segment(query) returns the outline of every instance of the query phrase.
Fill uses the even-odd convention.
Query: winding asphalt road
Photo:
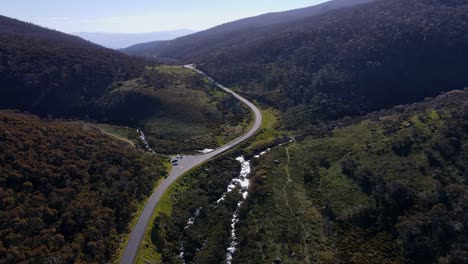
[[[167,178],[156,188],[150,197],[142,212],[134,229],[131,233],[129,240],[120,261],[121,264],[130,264],[135,262],[138,250],[144,236],[146,228],[149,223],[152,214],[156,206],[164,193],[178,178],[191,169],[216,156],[232,148],[246,140],[255,134],[260,128],[262,121],[261,111],[252,103],[231,90],[216,82],[210,77],[198,69],[193,65],[185,65],[184,67],[195,71],[203,75],[211,82],[226,92],[231,94],[251,109],[255,116],[255,121],[253,125],[247,133],[223,146],[216,149],[209,153],[190,156],[185,156],[179,160],[179,166],[174,166]]]

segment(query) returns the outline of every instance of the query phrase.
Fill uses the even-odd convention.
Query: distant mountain
[[[179,29],[181,30],[165,31],[142,33],[117,33],[95,32],[85,32],[71,33],[77,36],[108,48],[117,49],[125,48],[136,44],[145,42],[165,40],[169,40],[173,39],[194,33],[194,30],[186,29]]]
[[[273,25],[290,22],[325,13],[328,11],[356,5],[371,2],[374,0],[333,0],[319,5],[282,12],[270,13],[243,19],[228,23],[203,31],[194,34],[169,41],[156,41],[132,46],[121,50],[125,53],[131,55],[154,58],[155,56],[160,59],[190,59],[203,56],[217,49],[237,45],[242,42],[249,42],[252,36],[259,34],[264,34],[262,28]],[[267,32],[268,35],[273,32]]]
[[[119,49],[124,53],[133,56],[143,57],[146,58],[150,58],[152,59],[157,58],[157,50],[158,50],[163,46],[167,44],[167,42],[165,41],[152,41],[154,42],[149,42],[137,44],[134,45],[123,49]],[[170,60],[167,57],[166,60]]]
[[[107,92],[110,84],[116,81],[125,80],[139,76],[144,69],[145,62],[128,56],[119,52],[101,47],[78,37],[51,30],[0,15],[0,108],[21,109],[43,115],[47,114],[64,115],[82,114],[94,99]]]

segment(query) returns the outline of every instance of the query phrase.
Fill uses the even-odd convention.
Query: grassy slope
[[[127,127],[115,125],[106,124],[102,123],[96,123],[82,122],[84,125],[96,128],[100,130],[101,130],[101,132],[114,138],[126,142],[130,145],[134,147],[138,146],[139,144],[139,137],[138,139],[139,134],[137,133],[135,129]]]
[[[240,248],[235,257],[235,263],[268,263],[279,257],[286,263],[336,263],[340,261],[347,263],[401,263],[408,260],[408,243],[398,236],[413,222],[423,221],[417,217],[429,213],[424,206],[434,186],[440,184],[433,176],[432,171],[441,171],[453,186],[463,181],[460,166],[451,161],[442,160],[441,168],[435,168],[428,162],[427,151],[437,143],[432,140],[444,134],[448,126],[455,126],[461,130],[460,124],[445,121],[456,120],[456,112],[460,113],[459,105],[465,102],[466,92],[453,92],[429,102],[373,114],[352,125],[334,129],[330,135],[325,137],[307,137],[296,143],[291,143],[274,149],[260,160],[253,162],[255,178],[250,198],[241,211],[242,217],[239,230]],[[167,215],[174,226],[165,229],[163,237],[167,247],[166,256],[177,255],[177,236],[171,238],[171,231],[179,232],[190,215],[201,204],[207,206],[200,183],[200,177],[214,188],[225,188],[221,182],[210,182],[220,177],[218,173],[212,172],[208,175],[200,172],[212,170],[213,164],[200,167],[201,171],[184,177],[166,195],[155,216]],[[217,261],[214,250],[223,252],[225,240],[223,222],[231,216],[224,209],[206,210],[186,235],[196,246],[200,238],[209,243],[194,258],[194,263],[203,263],[207,261]],[[265,118],[261,132],[250,143],[249,153],[273,141],[281,134],[278,117],[272,110],[264,110]],[[342,172],[345,160],[357,160],[358,166],[357,175],[368,169],[377,177],[381,175],[386,187],[384,193],[368,192],[358,176],[350,176]],[[405,218],[390,217],[385,210],[398,211],[391,203],[390,192],[395,183],[403,185],[414,193],[414,205],[400,212]],[[146,246],[140,253],[139,263],[152,259],[158,263],[162,261],[148,231]],[[393,147],[411,137],[411,151],[405,155],[397,154]],[[215,166],[227,166],[227,160],[222,161],[217,160]],[[457,234],[454,249],[460,245],[460,238]],[[457,217],[450,215],[452,221]],[[435,243],[442,243],[434,238]]]
[[[282,132],[277,126],[279,122],[279,114],[276,110],[269,108],[261,108],[263,118],[262,121],[262,125],[260,131],[255,136],[252,144],[248,147],[252,149],[261,147],[264,145],[269,143],[276,138],[280,137]]]
[[[331,263],[341,262],[352,263],[400,263],[410,258],[410,243],[401,237],[402,225],[408,227],[411,222],[423,221],[421,216],[429,213],[426,203],[437,205],[438,201],[432,197],[435,186],[445,185],[460,186],[466,195],[466,185],[460,185],[466,178],[463,167],[464,147],[453,157],[446,161],[438,151],[434,154],[441,164],[436,168],[430,164],[427,152],[437,146],[439,137],[445,138],[445,132],[464,128],[458,122],[456,113],[463,112],[463,103],[466,111],[466,93],[454,92],[432,102],[411,108],[405,113],[393,113],[382,116],[371,116],[357,124],[334,130],[331,136],[324,138],[307,138],[294,145],[274,150],[270,155],[265,156],[255,168],[256,179],[252,199],[241,224],[241,248],[235,260],[239,263],[271,262],[278,256],[288,263],[303,263],[309,258],[312,262]],[[409,220],[393,219],[384,210],[399,211],[389,204],[388,192],[396,182],[407,187],[414,196],[413,205],[399,213]],[[387,186],[382,199],[377,191],[366,192],[359,178],[364,169],[370,169],[373,175],[380,175]],[[434,246],[430,247],[427,256],[435,255],[446,261],[447,252],[443,253],[444,243],[432,237]],[[355,176],[346,175],[343,171],[343,161],[352,159],[358,162],[358,170]],[[395,153],[396,142],[405,142],[409,137],[412,143],[410,152],[404,155]],[[454,232],[452,244],[456,249],[460,233]],[[456,217],[447,209],[450,220],[456,222]],[[457,202],[452,202],[452,207],[457,207]],[[291,154],[288,162],[287,151]],[[288,183],[288,170],[291,177]],[[461,143],[465,137],[462,132]]]
[[[239,136],[248,124],[249,119],[242,119],[246,110],[244,106],[238,103],[229,96],[202,79],[193,71],[178,66],[160,66],[152,68],[148,66],[144,75],[140,78],[117,84],[110,96],[102,100],[105,109],[109,109],[115,115],[124,109],[121,105],[125,104],[136,113],[140,112],[140,115],[131,114],[128,119],[134,120],[132,126],[138,126],[145,132],[147,139],[157,152],[163,153],[192,152],[198,149],[215,148]]]

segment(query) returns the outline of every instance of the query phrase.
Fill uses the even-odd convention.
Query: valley
[[[144,132],[146,139],[151,146],[157,146],[156,152],[168,155],[178,153],[191,153],[208,148],[213,149],[225,144],[243,134],[251,122],[249,111],[245,106],[228,93],[224,93],[213,84],[204,79],[191,70],[176,66],[156,66],[147,68],[140,78],[114,84],[110,93],[99,99],[97,104],[102,117],[98,120],[120,126],[130,126],[139,129]]]
[[[128,242],[120,261],[122,263],[131,263],[135,261],[139,249],[146,230],[154,210],[162,196],[175,181],[184,174],[207,161],[235,147],[251,137],[259,130],[262,122],[262,116],[260,110],[252,103],[220,84],[215,84],[221,89],[237,98],[240,101],[249,107],[255,117],[255,121],[246,133],[230,142],[208,153],[195,155],[194,156],[186,155],[182,157],[175,157],[178,161],[173,167],[169,174],[164,181],[161,182],[150,197],[142,212],[136,225],[131,234]],[[200,74],[204,74],[191,65],[189,66],[184,66],[195,71],[196,71]]]
[[[50,12],[66,12],[74,5],[77,16],[86,9],[90,13],[78,20],[72,14],[40,20],[44,23],[80,28],[66,32],[84,32],[89,22],[117,33],[133,26],[134,34],[85,33],[83,38],[6,16],[16,4],[10,2],[0,16],[0,264],[19,263],[238,264],[261,263],[398,263],[468,264],[468,0],[312,0],[308,7],[294,0],[269,3],[266,9],[257,2],[243,0],[207,6],[205,2],[184,1],[184,5],[137,0],[133,3],[114,2],[104,9],[104,2],[43,3]],[[29,19],[27,4],[17,11]],[[119,41],[124,38],[135,45],[125,48]],[[270,11],[252,16],[254,8]],[[100,45],[117,45],[115,51]],[[179,28],[198,28],[194,31],[175,30]],[[36,13],[48,17],[40,7]],[[241,19],[229,21],[236,13]]]

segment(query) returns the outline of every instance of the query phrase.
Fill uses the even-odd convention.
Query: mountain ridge
[[[151,32],[133,33],[123,33],[101,32],[75,32],[70,34],[75,35],[92,42],[103,46],[108,48],[117,49],[127,48],[128,47],[140,43],[154,41],[169,40],[195,33],[195,30],[187,29],[178,29],[174,30],[156,31]]]
[[[198,60],[200,68],[227,85],[236,87],[243,92],[258,96],[290,114],[307,111],[307,114],[296,116],[296,121],[300,119],[307,123],[312,123],[318,120],[328,120],[347,115],[357,115],[395,105],[409,103],[436,95],[441,92],[466,87],[468,83],[465,70],[468,54],[465,48],[468,44],[467,29],[468,19],[465,15],[468,9],[468,5],[465,0],[448,6],[444,1],[411,0],[407,1],[393,0],[380,0],[369,4],[336,10],[328,13],[275,27],[275,35],[270,36],[264,35],[249,42],[242,42],[237,46],[226,47]]]
[[[51,114],[56,115],[68,115],[81,112],[90,103],[91,99],[105,92],[111,83],[120,80],[126,80],[139,75],[144,69],[145,61],[130,57],[120,52],[105,48],[78,37],[6,17],[0,15],[0,81],[2,85],[0,92],[0,104],[1,108],[20,109],[43,115]]]
[[[126,54],[152,58],[165,59],[188,59],[182,55],[178,55],[175,51],[185,53],[188,51],[201,54],[208,52],[206,47],[209,47],[217,42],[223,42],[220,44],[229,45],[231,39],[236,37],[236,34],[244,34],[243,31],[258,30],[262,28],[274,25],[302,19],[308,17],[318,15],[333,10],[371,2],[377,0],[335,0],[327,2],[318,5],[281,12],[275,12],[242,19],[222,24],[206,30],[170,41],[158,41],[146,43],[142,43],[121,50]]]

